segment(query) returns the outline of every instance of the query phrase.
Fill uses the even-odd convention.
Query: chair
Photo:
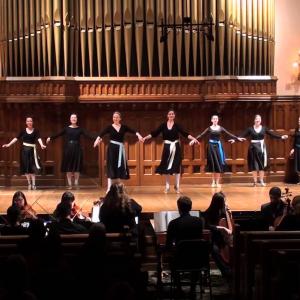
[[[183,240],[178,243],[175,248],[175,252],[171,264],[171,293],[173,296],[173,290],[176,285],[181,285],[181,275],[189,272],[191,279],[191,285],[193,282],[193,276],[197,276],[195,284],[199,278],[201,298],[204,290],[203,287],[203,283],[206,282],[209,287],[210,299],[212,299],[212,293],[210,271],[210,245],[208,241],[200,239],[195,240]]]

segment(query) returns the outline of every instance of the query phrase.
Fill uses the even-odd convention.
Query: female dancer
[[[66,174],[68,185],[68,189],[72,189],[72,177],[74,177],[74,182],[75,188],[78,188],[80,173],[82,171],[83,161],[83,156],[82,149],[80,143],[80,136],[83,135],[88,138],[93,139],[94,137],[85,130],[78,126],[77,123],[78,118],[77,114],[73,113],[70,117],[70,125],[66,127],[60,132],[47,138],[46,142],[48,143],[53,140],[61,136],[65,135],[65,143],[62,162],[61,168],[61,172],[66,172]]]
[[[20,158],[20,168],[21,174],[25,174],[28,184],[28,189],[36,190],[36,173],[41,170],[41,166],[39,160],[36,149],[36,141],[38,141],[42,149],[45,149],[46,147],[43,143],[42,139],[40,138],[39,131],[33,127],[33,121],[32,117],[26,117],[26,128],[20,132],[18,136],[14,138],[7,144],[2,145],[2,147],[9,147],[15,143],[20,139],[22,140],[22,146]]]
[[[107,134],[109,134],[110,140],[107,150],[107,177],[108,179],[107,192],[109,191],[112,183],[112,180],[117,181],[121,179],[129,179],[129,171],[126,158],[124,144],[124,137],[127,132],[134,134],[138,137],[139,141],[143,142],[143,138],[137,131],[132,129],[125,125],[121,124],[121,113],[117,111],[113,113],[113,124],[105,128],[99,135],[96,139],[94,143],[94,148],[101,142],[103,137]]]
[[[267,166],[267,155],[266,146],[264,140],[265,135],[267,134],[273,138],[282,139],[286,139],[289,137],[286,135],[279,135],[270,130],[264,126],[261,125],[261,115],[255,115],[254,121],[254,125],[246,129],[241,135],[241,137],[245,137],[250,136],[251,140],[248,151],[248,170],[252,172],[254,181],[253,186],[257,186],[257,179],[259,175],[259,177],[261,186],[267,186],[264,182],[264,170]]]
[[[167,122],[162,123],[157,129],[153,131],[148,135],[144,137],[144,141],[153,137],[157,137],[161,132],[163,136],[164,144],[161,161],[160,165],[156,169],[156,173],[163,175],[166,175],[166,180],[165,193],[168,193],[170,189],[170,175],[175,174],[175,183],[174,188],[176,193],[180,193],[179,187],[180,183],[181,157],[181,151],[179,141],[179,134],[197,143],[198,143],[194,137],[187,132],[178,124],[174,122],[175,116],[174,110],[169,110],[167,114]]]
[[[222,132],[233,138],[229,140],[230,143],[234,143],[236,139],[240,141],[245,140],[236,136],[229,132],[224,128],[218,125],[219,119],[218,115],[213,115],[211,118],[212,125],[204,130],[203,132],[196,137],[196,139],[200,139],[207,135],[209,136],[209,140],[207,150],[207,164],[206,169],[208,172],[212,172],[212,182],[211,187],[220,187],[220,174],[225,171],[226,164],[225,159],[225,154],[220,139]],[[189,144],[193,146],[193,141]]]

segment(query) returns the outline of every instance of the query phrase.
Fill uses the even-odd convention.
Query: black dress
[[[272,137],[275,138],[279,139],[282,137],[267,128],[263,126],[262,126],[260,131],[256,132],[252,126],[248,128],[242,133],[241,137],[247,137],[249,136],[251,138],[251,142],[248,149],[248,170],[251,171],[255,171],[264,170],[267,166],[267,153],[266,146],[264,140],[265,135],[267,134]]]
[[[134,130],[125,125],[121,125],[121,126],[118,132],[111,124],[103,130],[98,136],[102,138],[107,134],[109,134],[110,141],[108,145],[107,152],[107,157],[106,161],[107,167],[107,177],[111,179],[129,179],[129,171],[125,153],[124,142],[124,137],[127,132],[134,134],[136,134],[137,131]]]
[[[180,173],[181,167],[181,161],[182,159],[181,154],[181,150],[179,142],[179,134],[187,138],[189,133],[184,130],[181,126],[176,123],[174,123],[171,129],[168,129],[167,122],[164,122],[155,130],[151,132],[151,137],[157,137],[161,133],[162,133],[164,144],[161,161],[160,165],[156,169],[156,173],[161,174],[176,174]]]
[[[39,158],[36,152],[36,145],[35,145],[38,139],[40,138],[39,131],[35,129],[30,134],[24,129],[18,134],[17,139],[22,139],[22,146],[20,156],[20,170],[21,174],[33,174],[38,172],[41,170],[41,166]]]
[[[61,136],[65,135],[65,143],[64,147],[62,163],[61,168],[61,172],[81,172],[83,164],[83,156],[82,149],[80,143],[80,136],[83,135],[91,139],[96,138],[90,134],[85,130],[79,127],[66,127],[59,133],[50,137],[52,141],[53,140]]]
[[[210,126],[201,133],[201,134],[197,136],[197,139],[200,139],[208,134],[209,140],[207,147],[207,160],[206,171],[209,172],[218,173],[222,173],[225,171],[227,171],[228,167],[226,164],[225,159],[225,155],[222,144],[220,140],[222,133],[223,133],[227,134],[230,138],[235,139],[238,137],[229,132],[224,128],[220,126],[217,130],[213,130]]]
[[[294,139],[293,150],[294,148],[294,168],[295,172],[300,173],[300,132],[299,130],[295,130],[295,134],[293,135]]]

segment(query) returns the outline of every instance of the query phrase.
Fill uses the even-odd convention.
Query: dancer
[[[121,113],[117,111],[113,113],[113,124],[106,127],[99,135],[96,139],[94,143],[94,148],[101,142],[103,137],[107,134],[109,134],[110,140],[107,150],[107,157],[106,161],[107,167],[107,177],[108,181],[107,188],[107,192],[109,191],[113,180],[118,182],[122,179],[129,179],[129,171],[127,162],[126,157],[124,145],[124,137],[127,132],[134,134],[137,136],[140,142],[144,142],[142,136],[136,131],[121,123]]]
[[[240,136],[244,138],[250,136],[251,140],[248,150],[248,170],[252,172],[253,178],[253,186],[257,186],[257,179],[259,175],[259,177],[261,186],[266,186],[264,179],[264,171],[267,166],[267,155],[266,146],[264,140],[265,135],[268,134],[271,138],[281,139],[285,140],[289,137],[286,135],[282,135],[277,134],[264,126],[261,125],[261,115],[255,115],[254,121],[254,125],[246,129]]]
[[[79,179],[83,164],[83,156],[82,149],[80,143],[80,139],[81,135],[94,140],[94,136],[90,134],[85,130],[77,125],[78,118],[77,114],[74,113],[70,115],[70,125],[66,127],[60,132],[47,138],[47,144],[52,140],[54,140],[59,137],[65,135],[65,143],[62,162],[61,168],[61,172],[65,172],[67,177],[68,189],[72,189],[72,176],[74,179],[74,185],[77,190],[79,187]]]
[[[298,183],[296,184],[300,184],[299,180],[300,170],[300,116],[298,119],[298,123],[294,133],[292,136],[294,137],[293,148],[290,152],[290,156],[294,156],[294,170],[298,175]]]
[[[14,144],[21,138],[22,144],[20,159],[20,172],[25,175],[28,183],[28,190],[36,190],[36,174],[41,170],[41,166],[38,155],[36,149],[36,141],[38,141],[42,149],[45,149],[46,147],[43,143],[42,139],[40,137],[39,131],[33,127],[33,117],[26,117],[26,128],[20,132],[18,136],[14,138],[7,144],[2,145],[2,147],[7,148]]]
[[[167,114],[167,121],[161,124],[157,129],[153,131],[148,135],[144,137],[144,141],[157,136],[162,133],[164,144],[161,161],[160,165],[156,169],[156,173],[166,176],[166,180],[165,193],[168,193],[170,190],[170,175],[175,174],[175,183],[174,188],[176,193],[180,193],[180,183],[181,159],[181,151],[179,141],[179,134],[191,140],[195,143],[199,143],[196,139],[182,128],[179,124],[175,123],[175,114],[174,110],[169,110]]]
[[[211,187],[220,187],[220,179],[221,175],[226,169],[225,154],[220,139],[223,132],[232,138],[228,140],[230,143],[234,143],[236,139],[240,141],[246,140],[244,138],[240,138],[227,131],[226,129],[218,125],[219,119],[218,115],[213,115],[211,118],[212,125],[204,130],[203,132],[196,137],[196,139],[201,139],[208,134],[209,140],[207,148],[207,162],[206,171],[211,172],[212,174],[212,182]],[[190,144],[191,145],[195,144],[193,140]]]

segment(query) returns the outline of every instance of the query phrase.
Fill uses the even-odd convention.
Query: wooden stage
[[[234,211],[253,211],[260,210],[261,204],[269,200],[268,194],[269,190],[272,186],[279,186],[284,192],[284,188],[288,187],[293,196],[300,194],[300,185],[295,185],[280,183],[268,183],[266,187],[253,187],[249,184],[223,184],[221,188],[212,188],[208,185],[181,185],[181,195],[187,195],[193,200],[193,209],[204,211],[208,206],[211,200],[212,194],[217,191],[221,190],[226,194],[229,207]],[[61,188],[56,189],[39,187],[39,189],[34,191],[30,191],[18,188],[0,188],[0,214],[6,213],[7,208],[11,205],[11,200],[13,195],[16,190],[21,190],[25,193],[28,203],[32,205],[35,210],[39,213],[52,213],[60,199],[65,189]],[[143,206],[143,212],[150,212],[170,210],[176,210],[176,199],[180,196],[171,189],[171,193],[163,194],[164,186],[129,186],[127,189],[129,195]],[[83,208],[83,212],[90,212],[94,201],[105,195],[105,189],[81,187],[79,190],[71,190],[75,195],[76,203]]]

